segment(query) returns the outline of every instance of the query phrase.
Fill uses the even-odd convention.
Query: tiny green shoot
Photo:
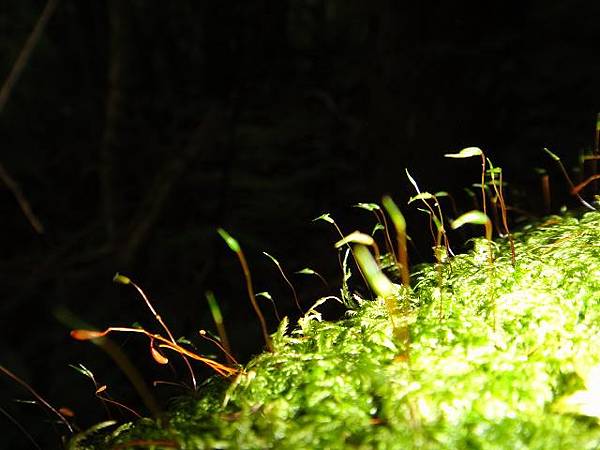
[[[212,291],[207,291],[205,294],[213,320],[217,329],[218,334],[225,353],[228,357],[232,363],[235,363],[235,358],[231,357],[232,353],[231,348],[226,330],[224,324],[222,315],[220,307],[214,294]]]
[[[273,349],[270,337],[268,333],[265,319],[256,301],[250,271],[244,254],[240,246],[236,240],[223,229],[219,228],[217,232],[224,240],[228,246],[237,256],[243,271],[244,276],[246,281],[246,285],[249,298],[253,308],[259,320],[264,340],[268,350],[272,352]]]
[[[297,307],[300,313],[304,315],[304,313],[300,305],[299,299],[296,290],[293,285],[288,278],[282,268],[281,265],[277,259],[268,253],[263,251],[262,253],[270,259],[271,259],[278,269],[283,278],[291,290]]]
[[[314,270],[310,268],[307,267],[295,272],[295,274],[315,276],[320,279],[324,286],[328,289],[329,285],[326,279],[320,274]]]
[[[271,303],[273,307],[275,316],[278,322],[281,322],[281,318],[278,311],[276,304],[270,293],[266,291],[262,292],[256,293],[256,297],[259,298],[264,298],[271,302]]]
[[[384,196],[382,199],[382,204],[390,216],[396,230],[397,243],[398,247],[398,260],[400,267],[402,283],[405,287],[410,287],[410,278],[408,262],[406,224],[406,220],[395,202],[388,196]]]

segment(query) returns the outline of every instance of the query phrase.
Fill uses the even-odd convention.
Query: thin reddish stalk
[[[577,185],[572,187],[571,190],[571,194],[576,195],[582,190],[589,184],[594,181],[600,179],[600,174],[596,174],[591,176],[582,182]]]
[[[51,405],[39,394],[27,383],[11,371],[0,364],[0,369],[3,373],[26,389],[34,398],[55,415],[59,418],[59,420],[65,424],[71,433],[73,433],[73,428],[65,417],[56,409]]]
[[[207,334],[205,330],[199,330],[199,335],[203,338],[210,341],[211,342],[219,348],[233,364],[239,365],[239,363],[226,347],[220,343],[220,342],[208,335]]]
[[[125,332],[140,333],[146,335],[149,339],[154,339],[162,343],[161,347],[168,348],[188,357],[201,362],[205,364],[218,373],[223,376],[228,376],[239,373],[238,370],[224,365],[205,357],[196,354],[160,335],[151,333],[141,328],[119,327],[110,327],[103,331],[79,330],[75,330],[71,331],[71,336],[78,340],[87,340],[94,339],[105,336],[111,332]]]
[[[257,303],[253,288],[253,285],[249,268],[245,257],[243,252],[240,248],[236,253],[240,262],[246,281],[247,291],[252,305],[256,313],[260,323],[264,339],[267,347],[270,352],[272,352],[273,348],[270,337],[268,333],[266,322],[264,317]]]
[[[148,298],[143,291],[137,284],[130,280],[131,285],[137,290],[156,319],[165,331],[173,344],[177,345],[176,341],[174,337],[167,326],[164,322],[161,317],[154,308]],[[193,389],[196,390],[197,388],[197,384],[194,372],[188,360],[182,354],[182,358],[188,369],[192,381]]]

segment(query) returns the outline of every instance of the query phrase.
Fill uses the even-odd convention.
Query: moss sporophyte
[[[112,448],[170,448],[193,449],[226,448],[429,448],[433,449],[596,448],[600,443],[598,375],[600,364],[600,212],[590,212],[580,215],[553,216],[512,233],[516,258],[513,265],[509,240],[474,239],[472,251],[443,260],[441,283],[438,263],[413,268],[410,288],[391,282],[379,268],[364,236],[355,235],[343,243],[350,242],[375,295],[370,301],[354,293],[356,304],[340,322],[324,321],[318,309],[323,302],[339,300],[334,296],[318,300],[292,328],[285,317],[270,338],[271,350],[257,356],[235,373],[212,377],[203,384],[196,395],[176,399],[163,420],[142,419],[119,426],[107,422],[73,437],[69,450]],[[471,213],[453,224],[486,223],[483,214]],[[170,339],[153,336],[157,342],[193,360],[192,356],[177,349]],[[438,302],[444,302],[441,321]]]
[[[548,217],[511,232],[503,188],[502,172],[475,146],[445,156],[452,158],[481,157],[480,200],[470,191],[476,209],[458,215],[455,202],[448,192],[424,193],[407,170],[407,179],[417,192],[407,204],[418,202],[429,219],[435,262],[410,269],[406,244],[410,239],[403,213],[392,199],[385,195],[381,205],[360,202],[356,207],[372,212],[377,220],[371,234],[358,231],[345,235],[329,213],[314,219],[332,224],[340,239],[336,242],[342,274],[340,295],[321,297],[304,314],[296,289],[277,259],[264,251],[290,289],[301,316],[293,327],[285,316],[271,335],[256,297],[269,299],[278,318],[276,302],[268,292],[255,293],[248,264],[239,242],[221,228],[217,231],[240,261],[251,305],[264,338],[266,350],[242,367],[232,355],[223,317],[212,292],[206,295],[219,337],[201,329],[200,336],[216,345],[228,360],[224,364],[189,349],[188,342],[174,337],[142,289],[125,276],[117,274],[114,281],[135,287],[167,337],[140,328],[110,327],[103,331],[73,330],[74,339],[99,341],[110,332],[143,333],[150,341],[150,356],[159,364],[167,364],[166,350],[176,351],[189,370],[194,394],[174,399],[169,411],[118,426],[110,420],[72,437],[68,450],[136,448],[227,449],[399,448],[404,449],[590,449],[600,447],[600,213],[579,194],[598,179],[595,175],[576,186],[568,180],[572,192],[590,212]],[[484,237],[472,239],[470,252],[456,255],[451,249],[446,222],[452,230],[475,225],[484,227]],[[334,322],[323,320],[319,307],[334,300],[347,308],[344,319]],[[192,365],[196,361],[214,369],[215,375],[197,386]],[[106,386],[99,386],[90,371],[80,364],[76,369],[93,380],[100,401],[127,408],[106,396]],[[439,198],[450,199],[454,220],[445,215]],[[318,276],[327,287],[326,280],[310,268],[295,273]],[[566,173],[559,158],[547,151]],[[500,237],[493,241],[494,229]]]

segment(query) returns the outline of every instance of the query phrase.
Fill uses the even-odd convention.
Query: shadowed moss
[[[399,289],[400,300],[413,306],[403,319],[410,325],[410,359],[402,357],[402,344],[396,341],[383,299],[364,300],[342,320],[334,323],[322,320],[318,310],[321,300],[292,329],[284,319],[272,337],[273,351],[256,356],[234,380],[211,378],[200,389],[200,399],[180,398],[172,403],[167,424],[161,427],[150,418],[106,431],[79,436],[69,448],[73,450],[109,448],[138,440],[147,442],[143,448],[172,448],[171,444],[183,449],[226,448],[328,448],[535,449],[558,448],[596,449],[600,443],[600,428],[596,420],[573,411],[569,415],[556,408],[558,401],[585,385],[580,376],[600,363],[600,213],[590,212],[579,217],[553,216],[513,234],[516,260],[513,266],[508,241],[493,242],[493,277],[489,269],[489,241],[475,238],[473,251],[443,261],[441,284],[439,267],[425,264],[412,274],[413,290]],[[491,290],[494,300],[497,327],[492,319]]]

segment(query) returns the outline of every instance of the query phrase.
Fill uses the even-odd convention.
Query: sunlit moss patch
[[[144,448],[276,448],[281,449],[326,448],[537,449],[560,448],[592,449],[600,445],[599,411],[592,406],[600,402],[600,381],[593,379],[600,369],[600,213],[590,212],[582,216],[553,216],[513,234],[516,259],[513,264],[509,243],[501,240],[492,244],[493,264],[490,268],[490,242],[483,238],[474,241],[472,252],[419,268],[411,275],[412,291],[398,287],[399,303],[413,305],[404,315],[410,334],[410,353],[404,353],[394,334],[384,299],[364,300],[342,320],[334,323],[323,320],[316,305],[293,327],[284,320],[272,337],[273,351],[256,356],[235,379],[211,378],[199,391],[200,399],[182,398],[173,402],[168,419],[162,426],[148,419],[114,429],[110,433],[81,436],[71,449],[102,448],[146,441]]]

